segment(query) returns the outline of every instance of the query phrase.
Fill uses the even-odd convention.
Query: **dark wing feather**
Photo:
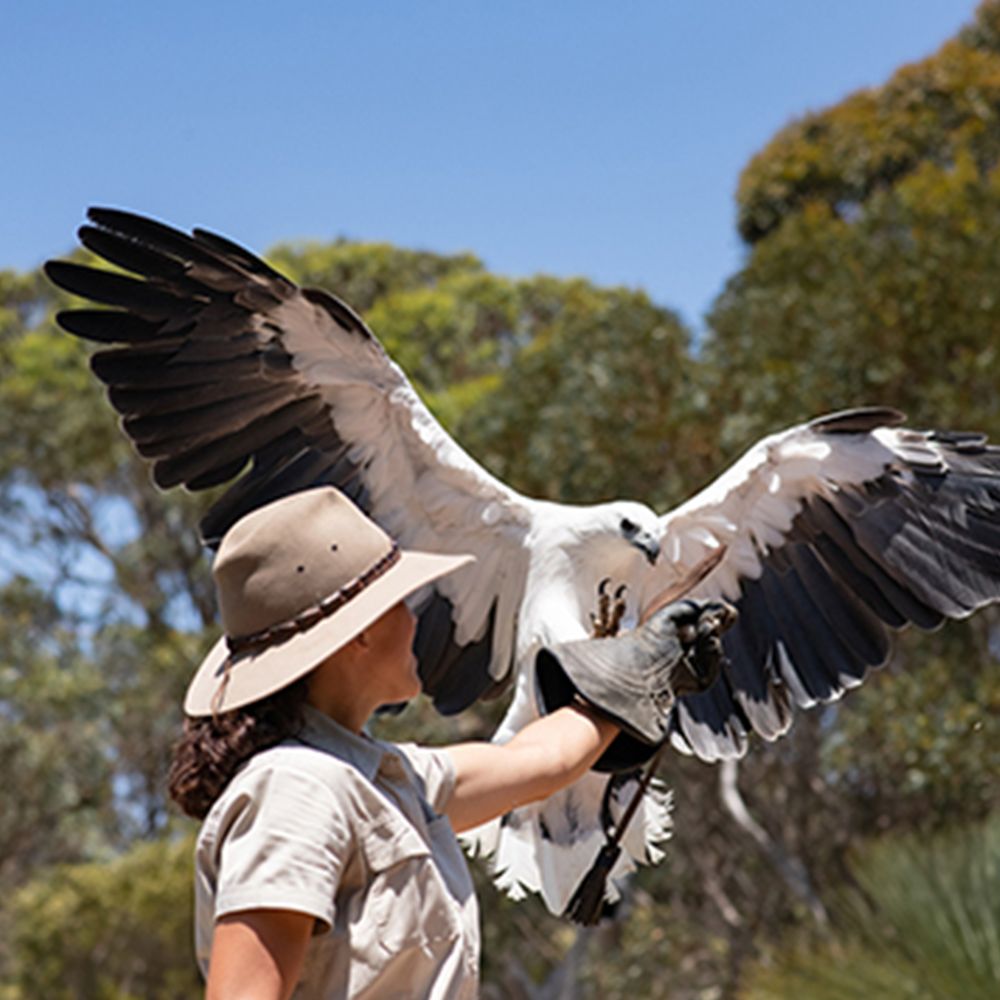
[[[163,325],[163,321],[148,321],[129,313],[109,310],[92,310],[80,309],[60,312],[56,317],[59,325],[69,332],[89,340],[104,343],[139,343],[149,341],[156,337]]]
[[[455,643],[454,610],[451,602],[434,591],[424,606],[418,610],[419,618],[414,648],[424,689],[433,693],[434,706],[443,714],[449,715],[459,712],[478,699],[496,693],[499,686],[489,673],[492,640],[496,619],[496,604],[491,608],[488,627],[479,640],[463,645]]]
[[[52,261],[45,265],[46,274],[55,283],[66,290],[95,302],[128,310],[141,318],[150,319],[163,319],[189,315],[194,311],[195,306],[166,288],[108,271],[100,270],[70,262]]]
[[[900,422],[894,412],[869,408],[823,418],[762,441],[717,482],[664,519],[663,545],[673,563],[661,571],[655,590],[703,558],[711,546],[726,545],[726,556],[693,596],[728,598],[741,614],[724,639],[728,663],[717,685],[707,693],[683,699],[674,715],[673,740],[679,748],[710,760],[742,754],[750,732],[775,740],[791,723],[793,704],[802,707],[834,701],[889,657],[893,632],[911,623],[927,630],[1000,599],[1000,450],[978,435],[912,431],[892,426]]]

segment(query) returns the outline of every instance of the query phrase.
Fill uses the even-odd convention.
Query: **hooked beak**
[[[659,540],[648,532],[643,531],[639,531],[630,539],[630,543],[645,555],[647,560],[650,565],[655,565],[661,550]]]

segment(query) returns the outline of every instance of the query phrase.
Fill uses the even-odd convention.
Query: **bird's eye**
[[[639,530],[638,524],[627,518],[623,518],[620,523],[620,529],[623,535],[627,536],[636,534]]]

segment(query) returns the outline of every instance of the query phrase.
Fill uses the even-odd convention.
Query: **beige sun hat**
[[[225,633],[199,667],[187,691],[184,709],[189,716],[205,716],[241,707],[280,690],[312,670],[402,600],[426,584],[473,561],[473,557],[400,550],[390,537],[334,487],[319,487],[278,500],[243,517],[224,535],[212,568]]]

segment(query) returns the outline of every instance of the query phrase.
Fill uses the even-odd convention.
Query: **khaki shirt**
[[[201,829],[196,848],[196,952],[202,972],[206,976],[215,920],[226,914],[254,908],[288,909],[313,915],[317,921],[295,997],[304,1000],[350,997],[475,997],[478,989],[479,928],[477,903],[465,860],[447,818],[438,814],[454,787],[454,769],[447,751],[389,744],[353,734],[313,708],[307,708],[307,725],[299,737],[257,754],[240,770],[214,804]]]

